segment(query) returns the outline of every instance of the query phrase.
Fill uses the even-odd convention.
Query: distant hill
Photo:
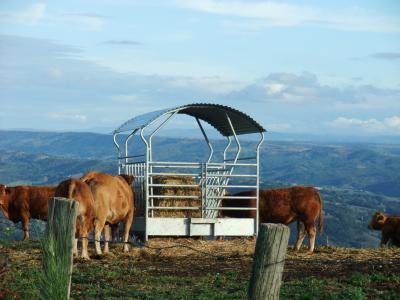
[[[65,179],[71,177],[77,177],[90,170],[96,170],[111,173],[117,173],[117,163],[113,160],[103,160],[88,158],[73,158],[56,156],[45,154],[36,154],[7,150],[9,151],[0,150],[0,182],[10,185],[51,185],[56,184]]]
[[[379,233],[367,230],[367,224],[374,211],[379,210],[400,215],[400,145],[355,143],[292,142],[266,141],[261,150],[261,188],[267,188],[288,186],[297,184],[316,186],[320,188],[324,200],[325,226],[324,234],[318,237],[318,243],[358,247],[377,245]],[[65,133],[0,131],[0,182],[11,185],[24,184],[55,184],[68,177],[79,176],[90,169],[112,173],[117,173],[116,158],[116,150],[113,144],[111,135],[88,133]],[[187,138],[183,139],[158,137],[154,141],[154,157],[159,160],[204,161],[208,155],[208,148],[203,140]],[[214,140],[213,144],[217,156],[226,144],[224,140]],[[251,148],[256,146],[254,141],[244,143],[243,156],[247,155]],[[0,222],[0,238],[15,235],[1,230],[8,227]],[[139,150],[131,148],[132,154]],[[292,233],[291,240],[296,235]],[[295,226],[291,229],[296,231]]]

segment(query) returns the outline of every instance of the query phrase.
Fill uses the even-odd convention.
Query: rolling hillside
[[[317,242],[321,245],[334,245],[360,247],[377,245],[379,233],[370,231],[365,227],[374,211],[379,210],[394,214],[400,214],[400,145],[380,144],[348,144],[292,142],[269,142],[267,134],[267,141],[263,146],[261,154],[261,186],[265,188],[287,186],[297,184],[310,185],[319,187],[324,200],[325,226],[324,234],[318,236]],[[97,170],[116,174],[115,148],[110,135],[86,133],[68,133],[0,131],[0,182],[11,185],[22,184],[55,184],[69,176],[79,176],[89,170]],[[188,161],[204,160],[207,156],[207,148],[203,140],[191,139],[172,139],[161,137],[155,139],[154,147],[157,159],[164,159]],[[0,238],[13,238],[20,235],[6,228],[12,228],[7,220],[0,220]],[[225,141],[214,141],[216,152],[225,145]],[[255,142],[249,142],[247,147],[253,147]],[[243,155],[247,155],[245,147]],[[292,234],[292,241],[296,235]]]

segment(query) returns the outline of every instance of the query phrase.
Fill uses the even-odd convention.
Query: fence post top
[[[79,206],[79,202],[74,199],[67,198],[61,197],[53,197],[49,199],[49,201],[56,202],[56,201],[60,203],[60,202],[64,204],[64,205],[68,205],[69,204],[71,208],[74,207],[78,208]]]
[[[288,229],[290,228],[286,225],[282,224],[278,223],[280,224],[272,223],[261,223],[260,225],[260,229],[263,228],[269,229],[276,228]]]

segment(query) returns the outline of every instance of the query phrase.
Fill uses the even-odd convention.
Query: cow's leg
[[[302,244],[305,237],[306,231],[304,223],[298,220],[297,225],[298,234],[295,246],[295,249],[298,250],[300,249]]]
[[[80,235],[82,247],[81,257],[84,259],[91,259],[89,258],[88,249],[88,235],[90,228],[89,220],[87,220],[85,216],[82,216],[81,219],[81,230]]]
[[[79,216],[76,223],[75,237],[73,247],[73,252],[74,256],[78,256],[78,239],[80,235],[81,230],[80,229],[81,224]]]
[[[306,223],[305,225],[309,238],[309,252],[312,253],[313,253],[315,245],[316,229],[314,222],[310,223]]]
[[[109,253],[109,248],[110,232],[110,225],[106,224],[104,227],[104,241],[105,239],[104,253]]]
[[[380,243],[380,247],[385,247],[388,242],[390,238],[389,239],[389,235],[385,234],[386,233],[382,231],[382,234]]]
[[[105,224],[105,218],[101,219],[96,219],[94,222],[94,232],[95,244],[96,254],[101,255],[102,253],[100,245],[101,234]]]
[[[114,224],[111,228],[112,240],[112,242],[116,242],[116,239],[119,228],[119,224],[115,225]]]
[[[129,251],[129,247],[128,242],[130,228],[132,224],[133,220],[133,209],[132,211],[127,217],[124,223],[124,234],[123,238],[124,244],[123,250],[124,252],[128,252]]]
[[[23,236],[23,240],[29,240],[29,216],[22,216],[22,225],[24,234]]]

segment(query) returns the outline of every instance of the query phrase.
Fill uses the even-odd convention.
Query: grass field
[[[224,241],[209,241],[185,239],[152,239],[147,245],[153,249],[145,247],[132,247],[129,253],[122,253],[122,245],[111,245],[111,254],[100,257],[96,257],[91,246],[92,259],[87,262],[76,258],[73,271],[71,298],[76,299],[110,299],[114,298],[137,299],[245,299],[251,269],[254,241],[243,239]],[[363,249],[320,247],[313,255],[309,255],[304,248],[299,253],[290,248],[287,255],[280,299],[400,299],[400,249]],[[41,256],[40,243],[33,241],[26,242],[18,241],[0,241],[0,299],[35,299],[39,298],[38,281],[38,274],[41,270]]]

